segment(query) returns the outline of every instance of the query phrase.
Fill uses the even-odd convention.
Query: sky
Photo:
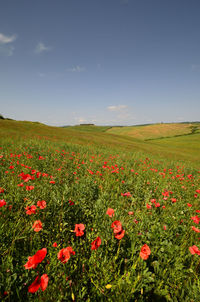
[[[200,1],[195,0],[19,0],[0,0],[0,113],[5,117],[20,120],[38,121],[52,126],[73,125],[83,123],[93,123],[97,125],[133,125],[150,123],[196,121],[200,120]]]

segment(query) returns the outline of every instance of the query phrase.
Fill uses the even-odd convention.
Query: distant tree
[[[5,119],[1,113],[0,115],[0,119]]]

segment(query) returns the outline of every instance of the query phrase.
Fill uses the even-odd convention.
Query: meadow
[[[0,120],[0,256],[0,300],[5,301],[161,301],[187,301],[194,302],[199,301],[200,285],[199,277],[200,269],[200,226],[200,136],[198,125],[189,125],[168,130],[167,134],[159,130],[159,124],[149,135],[140,129],[140,137],[117,133],[118,130],[107,127],[81,126],[61,128],[51,127],[37,123]]]

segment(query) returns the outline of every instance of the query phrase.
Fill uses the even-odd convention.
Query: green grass
[[[200,289],[199,278],[199,253],[192,255],[189,249],[195,245],[200,249],[198,227],[200,196],[200,186],[198,153],[199,147],[199,134],[149,141],[141,141],[137,139],[111,134],[100,130],[60,128],[46,126],[38,123],[9,121],[3,119],[0,123],[0,276],[0,300],[5,301],[54,301],[92,301],[183,302],[198,301]],[[47,249],[47,253],[43,260],[39,259],[36,267],[27,270],[24,266],[37,251],[43,249]],[[46,289],[36,288],[36,293],[30,293],[30,287],[35,279],[47,274],[49,279]],[[62,249],[71,247],[76,254],[65,253],[66,263],[59,255]],[[76,236],[75,224],[83,224],[85,229],[81,236]],[[99,236],[102,242],[95,251],[91,249],[92,244]],[[37,233],[32,226],[39,219],[43,226]],[[146,244],[150,252],[145,259],[140,252]],[[42,209],[38,206],[38,201],[46,201],[46,207]],[[106,214],[109,207],[114,210],[114,216],[110,217]],[[32,205],[37,209],[30,214],[28,210]],[[118,229],[112,227],[114,222],[119,225]]]

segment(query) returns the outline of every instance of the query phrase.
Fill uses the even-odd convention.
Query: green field
[[[159,139],[157,138],[172,137],[182,135],[186,135],[197,132],[200,133],[200,123],[171,123],[167,124],[161,124],[143,125],[139,126],[119,127],[112,127],[107,130],[108,134],[109,133],[128,136],[139,139],[144,140]]]
[[[192,164],[200,163],[200,139],[199,124],[178,124],[179,131],[175,132],[175,129],[172,137],[165,137],[149,140],[140,139],[134,137],[117,133],[119,128],[111,128],[104,126],[76,126],[63,128],[47,126],[43,124],[30,122],[21,122],[4,120],[0,120],[0,137],[14,137],[19,139],[24,138],[37,138],[39,137],[53,141],[60,141],[74,144],[78,144],[90,146],[100,146],[103,148],[113,148],[119,150],[129,151],[146,152],[153,155],[172,160],[181,160],[190,162]],[[160,124],[159,125],[145,126],[137,126],[136,129],[151,127],[151,137],[153,136],[152,132],[155,132],[156,126],[159,132]],[[183,132],[187,130],[188,131],[186,135],[179,135],[181,127]],[[196,127],[197,129],[194,134],[191,134],[191,127]],[[169,126],[172,128],[177,124],[167,124],[167,129]],[[125,131],[127,127],[122,127],[121,130]],[[113,129],[114,133],[109,132]],[[135,127],[131,127],[132,130]]]
[[[153,125],[153,133],[159,132],[158,136],[141,138],[111,133],[109,127],[79,126],[61,128],[48,126],[38,123],[0,120],[0,274],[0,300],[6,301],[103,301],[194,302],[199,301],[200,285],[199,281],[200,265],[200,154],[200,135],[197,125],[192,131],[191,125],[180,124],[177,131],[173,130],[170,137],[160,138],[159,125]]]

